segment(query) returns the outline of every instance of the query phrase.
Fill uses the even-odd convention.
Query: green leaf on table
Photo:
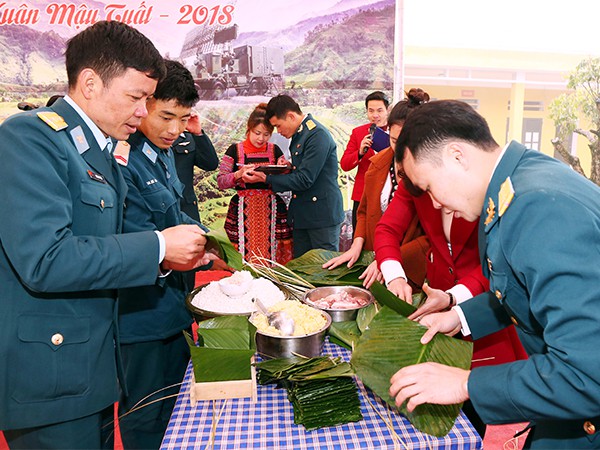
[[[322,268],[322,265],[334,257],[341,255],[343,253],[320,249],[313,249],[299,257],[288,262],[285,266],[296,273],[307,281],[317,286],[336,285],[347,285],[362,286],[363,281],[358,278],[373,260],[373,252],[362,252],[360,257],[350,269],[345,263],[331,270]]]
[[[189,346],[196,382],[242,380],[251,378],[251,359],[256,350],[254,338],[256,329],[245,316],[220,316],[203,321],[198,324],[199,347],[195,345],[189,333],[184,333]]]
[[[211,245],[217,248],[219,255],[225,262],[229,266],[234,269],[239,271],[243,269],[244,264],[242,256],[235,248],[227,236],[224,230],[210,230],[205,236]]]
[[[373,318],[377,313],[381,307],[376,303],[371,304],[358,310],[356,321],[358,328],[361,333],[366,329]]]
[[[339,322],[332,322],[328,331],[329,336],[337,339],[343,343],[345,348],[352,349],[355,342],[357,341],[361,334],[361,332],[357,324],[357,321],[343,321]]]
[[[196,347],[191,349],[195,380],[197,382],[227,381],[234,380],[245,380],[251,378],[251,359],[255,352],[254,350],[249,350],[220,349],[201,347]]]
[[[383,307],[373,319],[358,341],[352,354],[351,364],[355,372],[362,382],[377,394],[393,408],[395,408],[394,399],[389,395],[390,379],[399,369],[407,366],[430,361],[466,369],[470,367],[472,355],[472,343],[438,334],[426,345],[421,345],[420,340],[426,328],[413,321],[409,320],[388,307]],[[451,405],[424,404],[419,406],[410,414],[404,405],[399,409],[416,428],[423,432],[436,436],[445,436],[453,426],[463,404]]]
[[[390,308],[406,318],[416,310],[415,307],[399,298],[380,283],[376,281],[370,288],[370,290],[379,304]]]

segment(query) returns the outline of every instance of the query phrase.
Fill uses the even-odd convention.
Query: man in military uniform
[[[431,196],[435,205],[454,211],[454,215],[473,222],[479,218],[479,247],[484,273],[490,280],[490,291],[461,304],[448,312],[426,316],[419,321],[430,328],[420,341],[427,344],[437,332],[453,334],[460,330],[476,339],[514,323],[530,359],[466,370],[433,363],[420,364],[401,369],[391,379],[390,395],[400,404],[406,401],[409,412],[421,403],[454,404],[470,398],[481,419],[490,424],[529,422],[531,427],[525,447],[541,449],[575,449],[600,448],[600,357],[595,351],[600,330],[598,282],[600,278],[600,188],[559,161],[514,142],[502,148],[495,142],[484,119],[465,103],[447,100],[422,105],[407,120],[397,141],[396,156],[413,185]]]
[[[269,183],[274,192],[292,191],[292,197],[289,208],[288,218],[293,224],[294,257],[298,257],[312,249],[319,248],[337,251],[339,246],[340,225],[344,219],[341,193],[337,182],[338,162],[335,143],[329,131],[309,114],[304,115],[299,106],[292,98],[286,95],[278,95],[270,100],[267,107],[266,117],[282,136],[290,138],[291,172],[287,174],[275,175],[267,175],[254,171],[257,180]],[[282,158],[279,164],[288,162]]]
[[[0,178],[4,184],[0,196],[0,323],[0,426],[11,448],[98,448],[111,445],[106,439],[111,429],[114,403],[118,397],[118,350],[116,289],[155,283],[160,265],[192,268],[201,264],[206,241],[199,227],[187,225],[156,232],[151,230],[121,235],[123,206],[127,186],[110,153],[114,138],[127,139],[147,113],[146,101],[165,72],[162,57],[149,40],[136,30],[122,23],[101,21],[74,36],[67,44],[66,61],[69,88],[68,95],[51,106],[15,115],[0,125]]]
[[[148,114],[142,121],[137,132],[131,135],[126,144],[119,144],[115,155],[121,166],[128,188],[124,226],[124,232],[137,232],[147,230],[160,230],[181,224],[202,225],[181,211],[180,203],[184,188],[177,175],[174,157],[171,147],[186,126],[191,114],[191,108],[199,99],[191,73],[181,63],[165,60],[166,77],[159,81],[153,96],[147,102]],[[119,328],[127,390],[123,390],[119,403],[120,416],[125,414],[145,398],[147,402],[178,393],[178,387],[167,390],[163,388],[181,383],[190,357],[189,347],[181,330],[190,329],[193,319],[185,304],[185,297],[192,287],[187,286],[185,274],[174,270],[153,284],[119,290]],[[124,448],[159,448],[175,402],[173,397],[149,405],[124,417],[119,421]],[[147,397],[158,391],[155,396]]]

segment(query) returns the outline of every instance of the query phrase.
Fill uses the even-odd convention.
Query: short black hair
[[[166,76],[158,82],[156,89],[153,95],[154,99],[163,101],[174,100],[180,105],[184,107],[192,107],[199,101],[199,95],[193,77],[189,70],[180,63],[176,61],[165,59],[164,62],[166,70]]]
[[[368,103],[371,101],[382,101],[387,109],[388,105],[389,107],[389,99],[386,94],[381,91],[374,91],[367,96],[365,100],[365,108],[368,108]]]
[[[270,121],[271,117],[275,117],[279,119],[284,119],[286,114],[289,112],[293,112],[299,114],[303,114],[297,102],[291,97],[284,94],[280,94],[272,98],[271,98],[267,105],[266,114],[266,119]]]
[[[405,122],[396,143],[395,156],[396,161],[400,163],[404,160],[405,152],[408,148],[415,160],[423,159],[425,158],[434,162],[441,160],[440,152],[445,143],[455,140],[467,142],[485,151],[494,151],[498,146],[492,135],[486,120],[468,104],[457,100],[440,100],[423,104],[410,113]]]
[[[149,39],[137,30],[121,22],[115,21],[99,21],[68,40],[65,54],[67,75],[69,87],[74,87],[77,82],[77,78],[83,69],[90,68],[96,72],[105,85],[109,84],[112,79],[123,74],[129,68],[145,73],[148,77],[159,80],[164,77],[165,70],[162,56]]]

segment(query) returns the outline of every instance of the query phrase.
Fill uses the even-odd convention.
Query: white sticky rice
[[[223,293],[219,285],[218,281],[213,281],[197,293],[192,300],[192,305],[205,311],[217,314],[249,314],[257,310],[252,300],[254,298],[259,298],[267,308],[285,299],[285,295],[274,283],[264,278],[258,278],[252,280],[251,288],[244,294],[236,297],[231,297]]]
[[[304,336],[319,331],[326,325],[327,321],[320,310],[311,307],[298,301],[289,300],[291,301],[282,301],[268,308],[269,312],[284,311],[294,320],[294,331],[293,336]],[[269,325],[267,317],[261,313],[256,313],[251,316],[251,320],[258,330],[265,334],[276,336],[280,336],[281,332],[273,326]]]

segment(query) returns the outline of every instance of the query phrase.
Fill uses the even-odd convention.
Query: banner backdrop
[[[17,112],[18,102],[28,102],[36,106],[44,105],[50,95],[67,93],[63,54],[67,40],[76,33],[99,20],[123,21],[137,28],[150,38],[164,56],[184,63],[195,77],[201,99],[196,107],[205,131],[213,142],[220,157],[229,145],[244,139],[246,118],[256,105],[279,93],[287,93],[296,99],[305,113],[309,112],[330,129],[338,145],[338,157],[343,154],[351,129],[366,122],[364,97],[374,90],[384,90],[391,98],[393,77],[393,56],[395,0],[307,0],[291,2],[272,0],[207,1],[203,2],[180,0],[115,1],[79,0],[50,2],[38,0],[23,1],[9,0],[0,4],[0,121]],[[221,192],[216,185],[216,174],[197,171],[195,180],[203,222],[221,227],[231,192]],[[348,205],[353,173],[340,173],[340,184]]]

